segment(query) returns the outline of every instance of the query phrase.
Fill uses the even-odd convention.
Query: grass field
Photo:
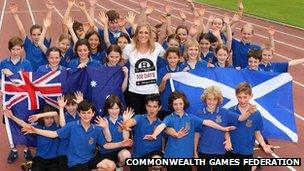
[[[245,13],[277,21],[304,28],[304,0],[243,0],[244,4]],[[197,0],[197,2],[200,2],[208,4],[235,11],[237,8],[237,0]]]

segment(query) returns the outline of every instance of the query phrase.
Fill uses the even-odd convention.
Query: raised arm
[[[95,8],[97,1],[98,0],[88,0],[89,6],[89,11],[88,12],[90,16],[93,20],[94,22],[95,16]]]
[[[98,16],[99,19],[104,26],[103,33],[104,41],[107,47],[109,47],[111,44],[109,37],[109,30],[108,21],[108,17],[105,13],[104,11],[100,11],[99,15]]]
[[[88,21],[88,22],[90,26],[91,27],[87,30],[85,30],[85,35],[87,31],[93,29],[94,29],[95,25],[94,23],[94,19],[92,18],[91,17],[86,9],[86,5],[85,2],[80,2],[79,1],[78,6],[82,12],[85,16]]]
[[[70,12],[72,8],[75,4],[75,0],[68,0],[68,6],[64,14],[63,19],[62,29],[62,33],[64,33],[68,34],[68,29],[65,24],[65,22],[70,16]],[[75,41],[74,43],[76,43]]]
[[[192,12],[194,17],[198,17],[199,15],[197,11],[196,10],[195,6],[193,2],[193,0],[187,0],[188,3]]]
[[[64,127],[66,124],[64,113],[64,107],[66,106],[67,102],[68,101],[64,99],[64,96],[61,96],[57,98],[57,100],[59,107],[59,123],[60,127]]]
[[[39,119],[45,117],[57,117],[58,115],[59,114],[55,111],[50,111],[52,112],[48,112],[40,113],[29,116],[28,120],[30,123],[34,123],[35,122]]]
[[[7,109],[5,109],[3,113],[5,116],[12,120],[20,126],[23,127],[29,125],[27,123],[17,117],[15,117],[12,111]]]
[[[274,38],[275,30],[273,26],[270,26],[268,29],[269,40],[269,44],[272,50],[275,51],[275,43]]]
[[[67,18],[67,19],[63,21],[63,23],[66,27],[70,33],[72,37],[73,43],[74,41],[74,47],[75,45],[78,40],[78,38],[76,34],[73,29],[73,24],[74,22],[72,18],[70,17]]]
[[[181,21],[181,25],[186,25],[186,18],[187,18],[184,12],[183,11],[179,11],[179,13],[182,23]]]
[[[300,59],[298,59],[292,60],[288,62],[288,66],[293,66],[298,65],[304,63],[304,58]]]
[[[11,2],[9,6],[9,8],[17,25],[21,38],[24,40],[26,36],[26,32],[22,23],[17,13],[18,9],[18,7],[17,3]]]
[[[44,130],[36,128],[34,126],[26,124],[28,125],[24,126],[23,126],[21,131],[25,134],[36,134],[50,138],[57,138],[58,136],[58,135],[56,131]]]
[[[132,32],[135,32],[137,25],[135,22],[135,18],[136,16],[134,12],[132,11],[128,11],[128,13],[126,17],[127,22],[131,25],[132,29]]]
[[[124,67],[123,65],[122,70],[124,74],[124,79],[121,87],[123,92],[127,89],[128,83],[128,79],[129,75],[128,71],[129,71],[127,67],[125,65]]]
[[[227,40],[226,45],[229,51],[231,50],[232,42],[232,32],[231,28],[229,24],[230,23],[229,18],[226,14],[223,19],[224,24],[226,27],[226,34]]]
[[[166,18],[166,34],[169,35],[173,34],[172,27],[172,18],[171,16],[173,8],[171,3],[169,2],[171,1],[166,1],[165,5],[164,8],[165,6]]]
[[[168,74],[164,75],[164,77],[163,77],[159,86],[159,92],[163,92],[164,91],[166,86],[166,82],[171,78],[171,74],[170,73],[166,73]]]
[[[109,128],[109,124],[107,119],[105,118],[100,117],[102,116],[97,116],[95,121],[97,125],[103,128],[102,130],[105,138],[107,142],[111,142],[112,140],[111,132],[110,132]]]
[[[208,18],[207,23],[205,26],[203,33],[208,33],[212,23],[215,17],[212,15],[211,14]]]
[[[43,23],[43,29],[40,37],[38,41],[39,48],[41,49],[43,53],[46,53],[47,49],[47,48],[44,44],[44,40],[46,36],[48,28],[50,27],[51,23],[51,15],[48,15],[44,18]]]

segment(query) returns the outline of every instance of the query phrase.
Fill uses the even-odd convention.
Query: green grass
[[[304,0],[243,0],[244,4],[245,13],[250,14],[264,18],[285,23],[303,28],[304,28]],[[236,11],[237,7],[237,0],[197,0],[197,2],[200,2],[227,9]]]

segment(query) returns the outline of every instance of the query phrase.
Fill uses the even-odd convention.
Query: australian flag
[[[249,83],[252,87],[253,93],[253,97],[249,103],[256,105],[258,110],[262,113],[264,128],[262,132],[265,138],[276,139],[280,139],[297,142],[298,140],[294,115],[292,88],[292,77],[287,73],[275,73],[255,71],[243,70],[239,71],[231,68],[215,68],[211,69],[206,69],[196,70],[189,72],[185,72],[173,73],[170,81],[172,90],[184,91],[190,103],[190,106],[187,110],[187,112],[195,114],[204,107],[200,97],[206,87],[213,85],[220,87],[224,98],[222,106],[227,109],[238,104],[235,94],[235,89],[238,84],[245,81]]]
[[[96,115],[103,115],[103,110],[105,99],[110,95],[116,95],[124,101],[121,85],[123,81],[124,77],[121,67],[102,67],[104,68],[95,69],[87,68],[74,71],[69,70],[65,71],[53,71],[48,73],[30,72],[20,72],[2,80],[2,89],[4,93],[3,98],[3,103],[5,107],[12,110],[15,116],[25,121],[26,121],[30,115],[41,112],[41,107],[47,104],[52,106],[58,108],[57,99],[60,96],[67,93],[73,93],[80,90],[84,95],[84,98],[92,101],[96,109]],[[34,146],[36,141],[30,136],[23,136],[18,125],[12,121],[10,123],[11,133],[15,144],[24,144]]]

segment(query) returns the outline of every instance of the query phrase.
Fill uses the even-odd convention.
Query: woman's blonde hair
[[[201,51],[199,45],[199,44],[197,40],[193,38],[188,39],[185,43],[185,47],[184,56],[185,60],[188,60],[189,59],[188,52],[189,47],[193,47],[194,46],[198,47],[198,49],[199,53],[198,51],[197,62],[200,58]]]
[[[139,49],[140,45],[140,42],[138,41],[138,37],[140,29],[144,27],[146,27],[148,29],[149,37],[148,41],[149,51],[151,54],[155,49],[155,40],[154,40],[151,26],[147,23],[143,23],[143,24],[137,26],[137,27],[134,34],[133,40],[134,46],[135,44],[135,49]]]
[[[218,105],[222,103],[223,99],[222,93],[219,87],[217,86],[211,85],[213,86],[210,86],[206,88],[201,96],[201,100],[206,103],[206,98],[207,100],[208,95],[213,94],[218,100]]]

